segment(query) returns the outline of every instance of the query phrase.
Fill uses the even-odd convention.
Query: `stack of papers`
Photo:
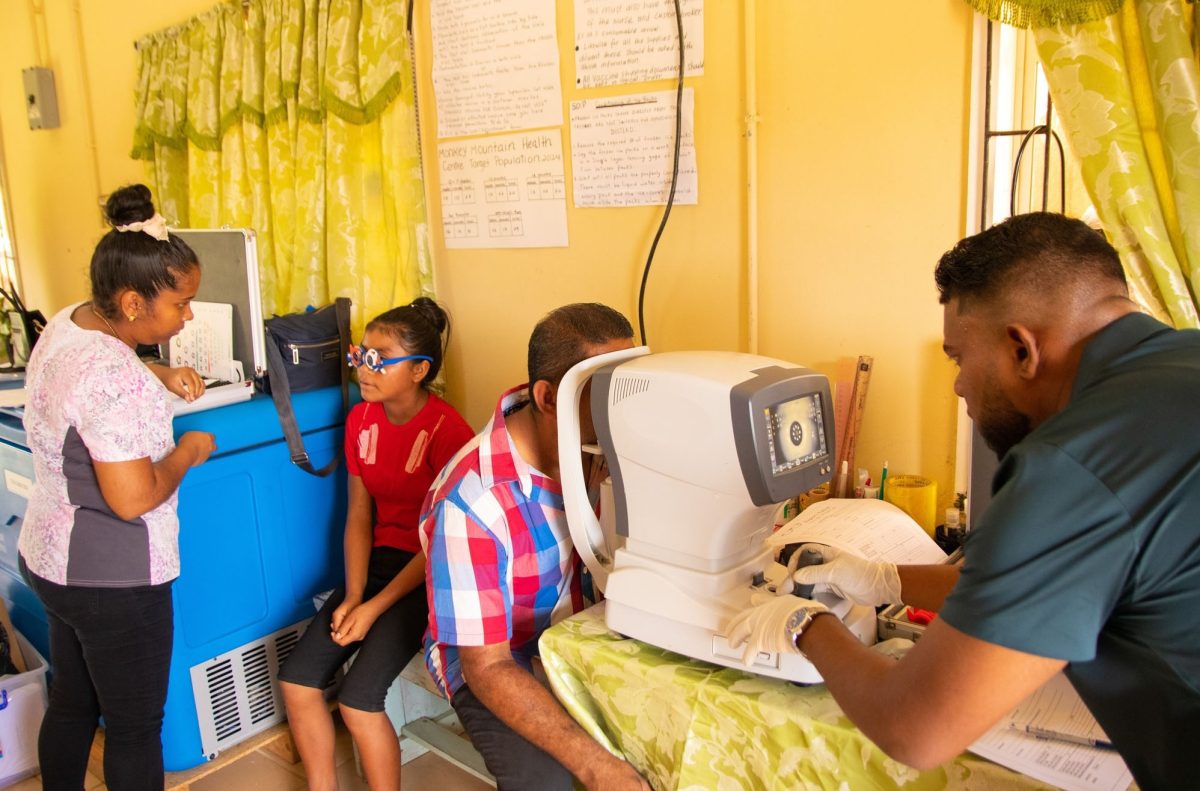
[[[1134,780],[1119,753],[1112,749],[1107,736],[1096,722],[1066,677],[1059,673],[1020,704],[969,748],[971,752],[1067,791],[1125,791]]]
[[[778,547],[794,543],[817,543],[837,548],[871,560],[884,560],[899,564],[937,564],[945,562],[946,555],[911,517],[893,504],[877,499],[829,499],[810,506],[767,539],[767,546]]]
[[[209,409],[229,404],[247,400],[253,395],[253,383],[249,381],[241,382],[224,382],[210,386],[206,379],[206,390],[204,394],[189,403],[177,395],[171,394],[173,411],[176,416]]]

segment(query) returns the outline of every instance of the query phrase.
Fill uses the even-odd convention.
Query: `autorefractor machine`
[[[778,504],[830,480],[833,469],[834,428],[829,383],[824,375],[780,360],[731,352],[678,352],[651,354],[646,346],[585,359],[566,373],[559,387],[558,416],[560,464],[565,508],[574,545],[605,595],[607,626],[614,631],[687,656],[742,669],[742,650],[730,647],[722,629],[733,615],[771,595],[788,574],[763,541],[771,533]],[[759,653],[751,671],[803,683],[821,682],[817,671],[803,656]],[[875,641],[876,620],[873,608],[852,604],[828,591],[812,595],[827,606],[866,644]],[[612,477],[601,490],[601,519],[595,516],[585,486],[580,452],[603,453]],[[590,381],[589,400],[598,446],[580,446],[579,405]]]

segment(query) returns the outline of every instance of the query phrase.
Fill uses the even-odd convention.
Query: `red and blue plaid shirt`
[[[434,482],[422,508],[420,538],[427,557],[426,585],[429,607],[429,628],[425,635],[426,667],[448,699],[464,684],[457,647],[509,643],[515,660],[527,667],[537,651],[537,638],[553,623],[585,607],[580,587],[580,560],[574,550],[566,520],[560,484],[532,467],[519,455],[507,431],[504,417],[529,399],[524,384],[503,394],[489,425],[453,457]]]

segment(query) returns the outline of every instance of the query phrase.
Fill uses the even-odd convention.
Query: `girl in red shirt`
[[[456,410],[427,388],[441,367],[449,323],[445,311],[432,300],[424,297],[379,315],[367,325],[361,347],[351,346],[350,365],[357,367],[362,402],[353,407],[345,423],[345,455],[348,473],[348,508],[344,540],[346,579],[344,588],[334,590],[278,673],[292,733],[305,766],[310,790],[337,789],[334,755],[334,725],[322,693],[340,666],[358,652],[340,687],[338,698],[341,715],[358,748],[367,782],[374,791],[400,788],[400,750],[397,735],[383,708],[389,686],[419,647],[428,621],[424,580],[425,558],[418,539],[417,522],[426,491],[441,469],[474,433]]]

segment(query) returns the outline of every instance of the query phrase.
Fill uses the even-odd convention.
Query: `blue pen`
[[[885,499],[885,490],[888,473],[888,462],[885,461],[882,468],[879,489],[879,499],[881,500]]]
[[[1026,725],[1024,731],[1029,734],[1041,739],[1056,740],[1084,746],[1111,750],[1115,749],[1111,742],[1099,739],[1060,732],[1031,725]]]

